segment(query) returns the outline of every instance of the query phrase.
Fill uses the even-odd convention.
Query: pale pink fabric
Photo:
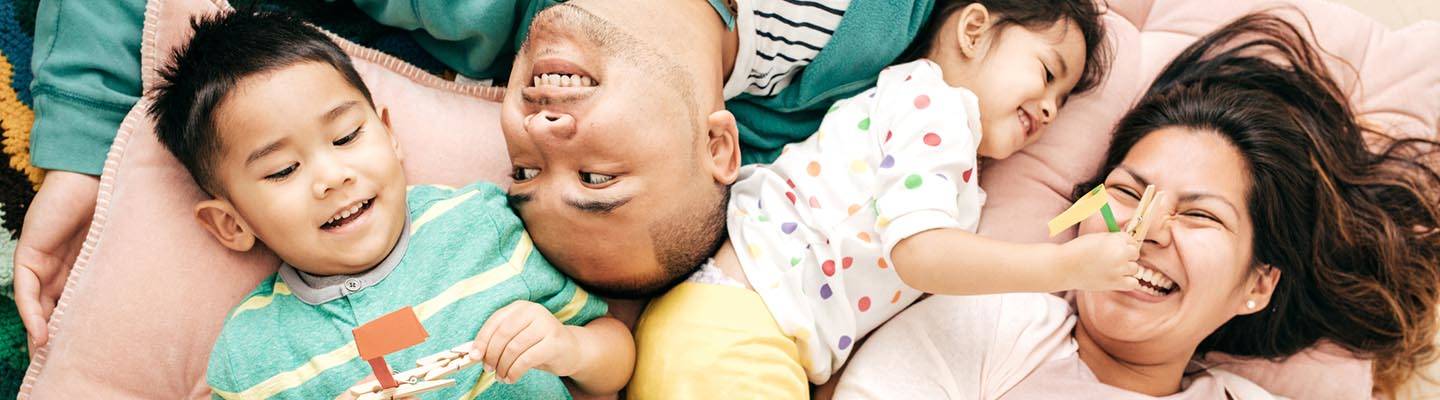
[[[207,357],[227,312],[279,263],[266,249],[237,254],[221,247],[193,221],[192,207],[203,195],[174,158],[159,145],[150,122],[141,112],[150,100],[144,98],[125,119],[106,162],[94,222],[50,325],[50,345],[36,351],[19,396],[43,399],[120,398],[166,399],[209,396],[204,377]],[[509,160],[497,122],[499,89],[460,85],[438,79],[398,60],[352,44],[344,43],[379,107],[389,109],[393,129],[405,154],[406,177],[413,183],[437,183],[458,186],[481,179],[508,185]],[[156,67],[191,34],[189,17],[230,7],[222,0],[154,0],[148,5],[142,49],[143,80],[147,89],[157,82]]]
[[[22,387],[20,398],[169,398],[206,396],[203,378],[208,352],[228,309],[276,266],[276,258],[265,250],[235,255],[216,245],[192,220],[190,208],[202,195],[175,161],[156,142],[149,121],[134,110],[122,126],[106,164],[94,223],[50,325],[51,345],[37,351]],[[979,230],[991,236],[1028,241],[1045,241],[1045,221],[1067,206],[1066,196],[1073,184],[1093,173],[1108,141],[1110,128],[1171,56],[1202,34],[1239,15],[1274,4],[1299,4],[1320,32],[1320,43],[1358,68],[1361,86],[1352,75],[1339,77],[1366,119],[1406,132],[1432,135],[1440,121],[1440,69],[1432,66],[1440,55],[1440,24],[1429,23],[1391,32],[1348,8],[1312,0],[1298,0],[1276,3],[1197,0],[1111,0],[1107,21],[1116,41],[1116,59],[1107,84],[1094,94],[1074,99],[1044,139],[1012,158],[983,169],[989,201]],[[442,81],[391,58],[346,43],[379,106],[388,108],[406,156],[407,177],[417,183],[463,184],[480,178],[505,183],[508,161],[498,126],[497,91]],[[1278,394],[1299,398],[1368,398],[1368,363],[1324,354],[1303,358],[1279,368],[1263,363],[1233,368]],[[142,59],[147,87],[155,82],[155,69],[162,55],[189,36],[188,17],[229,7],[223,0],[150,0]]]

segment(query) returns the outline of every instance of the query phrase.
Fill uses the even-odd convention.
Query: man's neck
[[[1094,340],[1086,330],[1084,321],[1076,323],[1074,335],[1078,345],[1079,358],[1096,376],[1099,381],[1111,386],[1151,396],[1162,397],[1178,393],[1181,389],[1180,385],[1185,369],[1189,364],[1189,357],[1160,364],[1150,365],[1142,365],[1125,361],[1111,355]]]

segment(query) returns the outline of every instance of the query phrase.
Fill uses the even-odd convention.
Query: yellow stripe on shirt
[[[479,193],[476,189],[446,200],[438,201],[417,218],[413,222],[410,233],[412,235],[425,225]]]
[[[571,319],[578,315],[580,311],[584,308],[588,300],[588,293],[576,285],[574,294],[571,299],[567,304],[554,314],[555,318],[563,323],[569,323]]]
[[[414,307],[418,318],[423,322],[446,307],[468,296],[480,293],[523,272],[525,263],[533,249],[533,244],[528,234],[523,234],[506,263],[454,284],[436,296]],[[227,393],[232,396],[220,395],[226,398],[269,398],[282,392],[302,385],[327,370],[347,363],[360,356],[352,340],[342,347],[328,353],[313,357],[298,368],[277,374],[254,386],[238,393]],[[214,390],[218,395],[222,391]]]
[[[271,294],[263,296],[256,296],[247,299],[238,306],[232,313],[230,318],[234,318],[243,312],[261,309],[271,305],[275,296],[286,295],[292,295],[292,291],[284,282],[277,280],[273,286]]]

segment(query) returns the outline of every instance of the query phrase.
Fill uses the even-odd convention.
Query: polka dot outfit
[[[814,383],[823,383],[846,361],[856,341],[914,301],[922,293],[904,284],[891,268],[890,249],[903,238],[938,227],[975,231],[985,196],[976,181],[976,152],[980,137],[977,99],[971,91],[946,85],[938,65],[925,59],[885,69],[881,74],[876,88],[836,103],[825,116],[819,132],[804,142],[790,144],[773,165],[746,166],[732,190],[728,219],[730,236],[747,277],[785,333],[796,339],[808,377]]]

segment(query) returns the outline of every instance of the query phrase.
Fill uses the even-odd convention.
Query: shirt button
[[[351,292],[359,291],[361,288],[361,281],[358,279],[353,278],[345,280],[344,285],[345,289]]]

